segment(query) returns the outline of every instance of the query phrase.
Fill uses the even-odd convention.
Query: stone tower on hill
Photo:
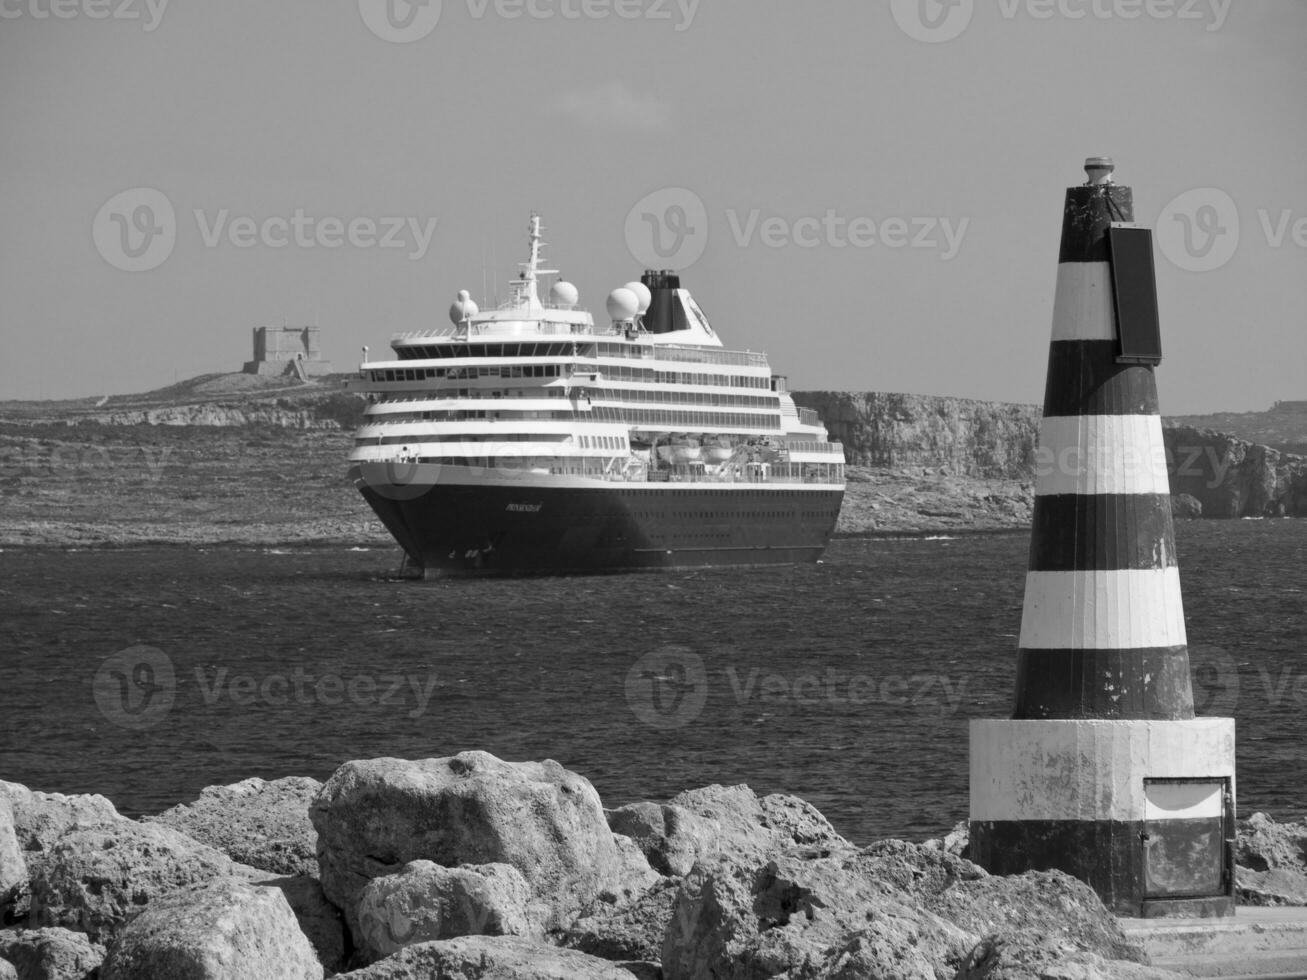
[[[319,328],[315,326],[293,327],[284,326],[257,326],[253,331],[253,359],[242,366],[245,373],[272,376],[294,376],[302,380],[332,374],[331,362],[322,360],[319,337]]]

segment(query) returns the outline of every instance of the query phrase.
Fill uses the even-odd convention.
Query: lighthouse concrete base
[[[1135,917],[1233,915],[1234,867],[1235,734],[1233,718],[1199,718],[1187,720],[975,720],[970,723],[970,858],[996,875],[1056,868],[1087,882],[1115,914]]]

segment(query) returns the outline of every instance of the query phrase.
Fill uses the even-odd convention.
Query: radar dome
[[[457,325],[474,316],[479,312],[478,305],[471,299],[469,290],[459,290],[456,301],[450,306],[449,314],[451,321]]]
[[[561,309],[570,310],[576,305],[579,299],[579,293],[577,287],[572,283],[560,280],[554,283],[550,290],[550,297],[553,304]]]
[[[607,310],[611,319],[615,321],[625,321],[632,320],[637,313],[640,303],[640,298],[634,291],[625,287],[619,287],[610,293],[607,300]]]
[[[651,303],[652,297],[651,291],[643,282],[637,281],[626,283],[623,288],[630,290],[637,296],[639,303],[637,312],[642,315],[647,311]]]

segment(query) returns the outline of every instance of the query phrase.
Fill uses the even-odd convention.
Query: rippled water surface
[[[202,787],[252,776],[327,775],[343,760],[376,756],[431,757],[478,747],[512,760],[554,758],[591,779],[609,807],[719,781],[803,796],[855,841],[936,833],[967,815],[967,718],[1006,716],[1010,706],[1028,534],[933,539],[842,539],[815,566],[576,578],[416,583],[389,580],[396,556],[388,550],[296,549],[7,550],[0,554],[0,637],[4,668],[0,697],[0,777],[51,791],[105,793],[127,813],[155,811],[196,796]],[[1182,522],[1177,529],[1197,705],[1207,714],[1234,714],[1238,721],[1239,809],[1299,817],[1307,808],[1307,521]]]

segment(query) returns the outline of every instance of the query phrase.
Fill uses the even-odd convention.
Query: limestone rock
[[[4,921],[6,912],[20,892],[26,889],[28,877],[27,867],[18,841],[13,818],[12,807],[7,797],[0,796],[0,921]]]
[[[29,885],[41,865],[47,860],[51,846],[65,833],[72,830],[111,826],[130,822],[120,815],[109,800],[99,795],[68,795],[31,790],[20,784],[0,781],[0,810],[7,803],[12,817],[14,837],[22,857],[25,873],[17,885],[9,888],[8,898],[0,897],[0,921],[27,921],[31,912]],[[0,866],[9,866],[9,862],[0,854]]]
[[[940,850],[958,857],[967,858],[969,854],[969,822],[965,820],[958,822],[943,838],[927,840],[923,843],[924,847]]]
[[[1197,498],[1187,493],[1179,493],[1170,495],[1171,509],[1173,518],[1182,519],[1188,519],[1199,518],[1203,516],[1203,505]]]
[[[269,872],[286,876],[317,875],[316,835],[309,818],[309,808],[323,785],[318,781],[307,777],[288,777],[269,781],[254,777],[228,786],[208,786],[194,803],[179,805],[145,820],[159,823],[179,831],[226,854],[235,861]]]
[[[757,980],[764,977],[787,978],[891,976],[928,980],[955,975],[980,980],[1038,977],[1046,967],[1103,970],[1114,976],[1118,966],[1142,978],[1135,966],[1143,952],[1127,940],[1111,914],[1086,885],[1056,871],[1001,878],[944,851],[898,841],[884,841],[865,849],[792,848],[765,861],[700,863],[681,885],[662,949],[662,966],[666,980]]]
[[[47,852],[55,841],[69,830],[106,826],[126,822],[109,800],[101,795],[68,795],[35,791],[16,783],[0,781],[0,799],[7,799],[11,807],[16,838],[21,849],[26,852]]]
[[[641,847],[652,868],[665,875],[686,875],[697,861],[725,856],[734,859],[758,857],[796,844],[832,847],[848,844],[813,806],[799,799],[778,794],[759,799],[747,785],[728,787],[714,785],[681,793],[666,804],[643,802],[621,807],[607,814],[612,832],[631,837]]]
[[[20,980],[95,980],[105,955],[104,948],[91,942],[85,935],[61,928],[45,928],[0,932],[0,957],[13,964]]]
[[[1059,871],[1042,871],[1013,876],[988,876],[957,882],[927,900],[924,907],[970,932],[988,937],[1000,937],[1012,950],[1031,945],[1031,939],[1037,940],[1023,957],[1053,963],[1089,953],[1111,961],[1141,962],[1146,959],[1141,947],[1126,937],[1115,915],[1109,912],[1089,885]]]
[[[252,884],[280,890],[288,902],[301,930],[310,942],[325,970],[330,974],[344,968],[347,954],[347,947],[344,921],[339,909],[328,901],[317,878],[306,875],[270,878],[265,874],[251,874],[245,872],[241,875]]]
[[[0,980],[19,980],[16,969],[13,964],[6,960],[0,957]]]
[[[1278,823],[1265,813],[1258,812],[1237,823],[1236,874],[1237,900],[1243,905],[1307,905],[1307,824],[1292,822]]]
[[[516,937],[469,936],[445,941],[435,941],[407,947],[398,953],[366,968],[338,976],[340,980],[632,980],[633,974],[620,966],[573,950],[560,948]]]
[[[610,904],[621,904],[633,901],[661,880],[663,876],[653,870],[638,843],[627,836],[614,833],[612,837],[618,854],[618,862],[614,882],[607,888],[599,893],[598,901]]]
[[[641,850],[651,867],[663,875],[684,875],[690,870],[700,851],[708,848],[706,823],[684,808],[668,804],[637,802],[607,812],[606,817],[613,835],[633,840]]]
[[[382,759],[346,763],[326,782],[310,813],[319,837],[318,854],[324,890],[331,901],[344,910],[352,933],[359,926],[354,916],[358,895],[371,879],[396,872],[410,861],[424,859],[450,868],[463,864],[511,864],[523,875],[535,898],[549,904],[548,925],[560,924],[604,890],[612,887],[619,870],[619,853],[606,824],[599,798],[590,782],[555,763],[508,763],[484,752],[466,752],[450,758],[418,760]]]
[[[278,889],[258,887],[240,879],[227,877],[176,890],[154,901],[126,927],[106,958],[101,980],[322,980],[323,970],[283,894]]]
[[[1237,838],[1236,863],[1251,870],[1261,872],[1276,869],[1307,871],[1307,824],[1291,822],[1279,823],[1265,813],[1255,812],[1249,818],[1237,822]]]
[[[680,885],[679,878],[663,878],[630,903],[614,904],[598,901],[580,917],[553,935],[552,939],[560,945],[609,960],[659,962],[663,940],[671,921]]]
[[[177,888],[237,872],[237,867],[223,854],[164,826],[125,821],[112,826],[68,831],[53,844],[45,860],[31,872],[32,920],[35,925],[58,925],[85,932],[94,940],[104,942],[113,938],[128,918],[147,904]]]
[[[661,964],[667,980],[755,980],[766,977],[892,976],[909,980],[936,980],[935,964],[959,963],[979,939],[919,908],[890,883],[877,880],[875,863],[853,848],[830,850],[794,848],[767,861],[700,863],[682,884],[662,948]]]
[[[814,806],[801,798],[784,794],[770,794],[759,799],[762,826],[776,835],[782,840],[798,845],[817,847],[847,846],[847,840],[838,834],[823,814]],[[696,810],[698,805],[686,802],[689,798],[699,799],[701,791],[690,791],[676,799]]]
[[[472,935],[512,935],[538,938],[544,934],[540,920],[547,910],[540,906],[532,907],[532,894],[526,881],[515,867],[505,864],[465,865],[450,869],[424,859],[406,864],[398,873],[372,879],[359,894],[356,915],[359,926],[355,941],[367,961],[380,959],[413,944]]]
[[[1236,899],[1239,904],[1263,906],[1307,906],[1307,875],[1301,871],[1277,867],[1266,871],[1254,871],[1242,866],[1236,866]]]

